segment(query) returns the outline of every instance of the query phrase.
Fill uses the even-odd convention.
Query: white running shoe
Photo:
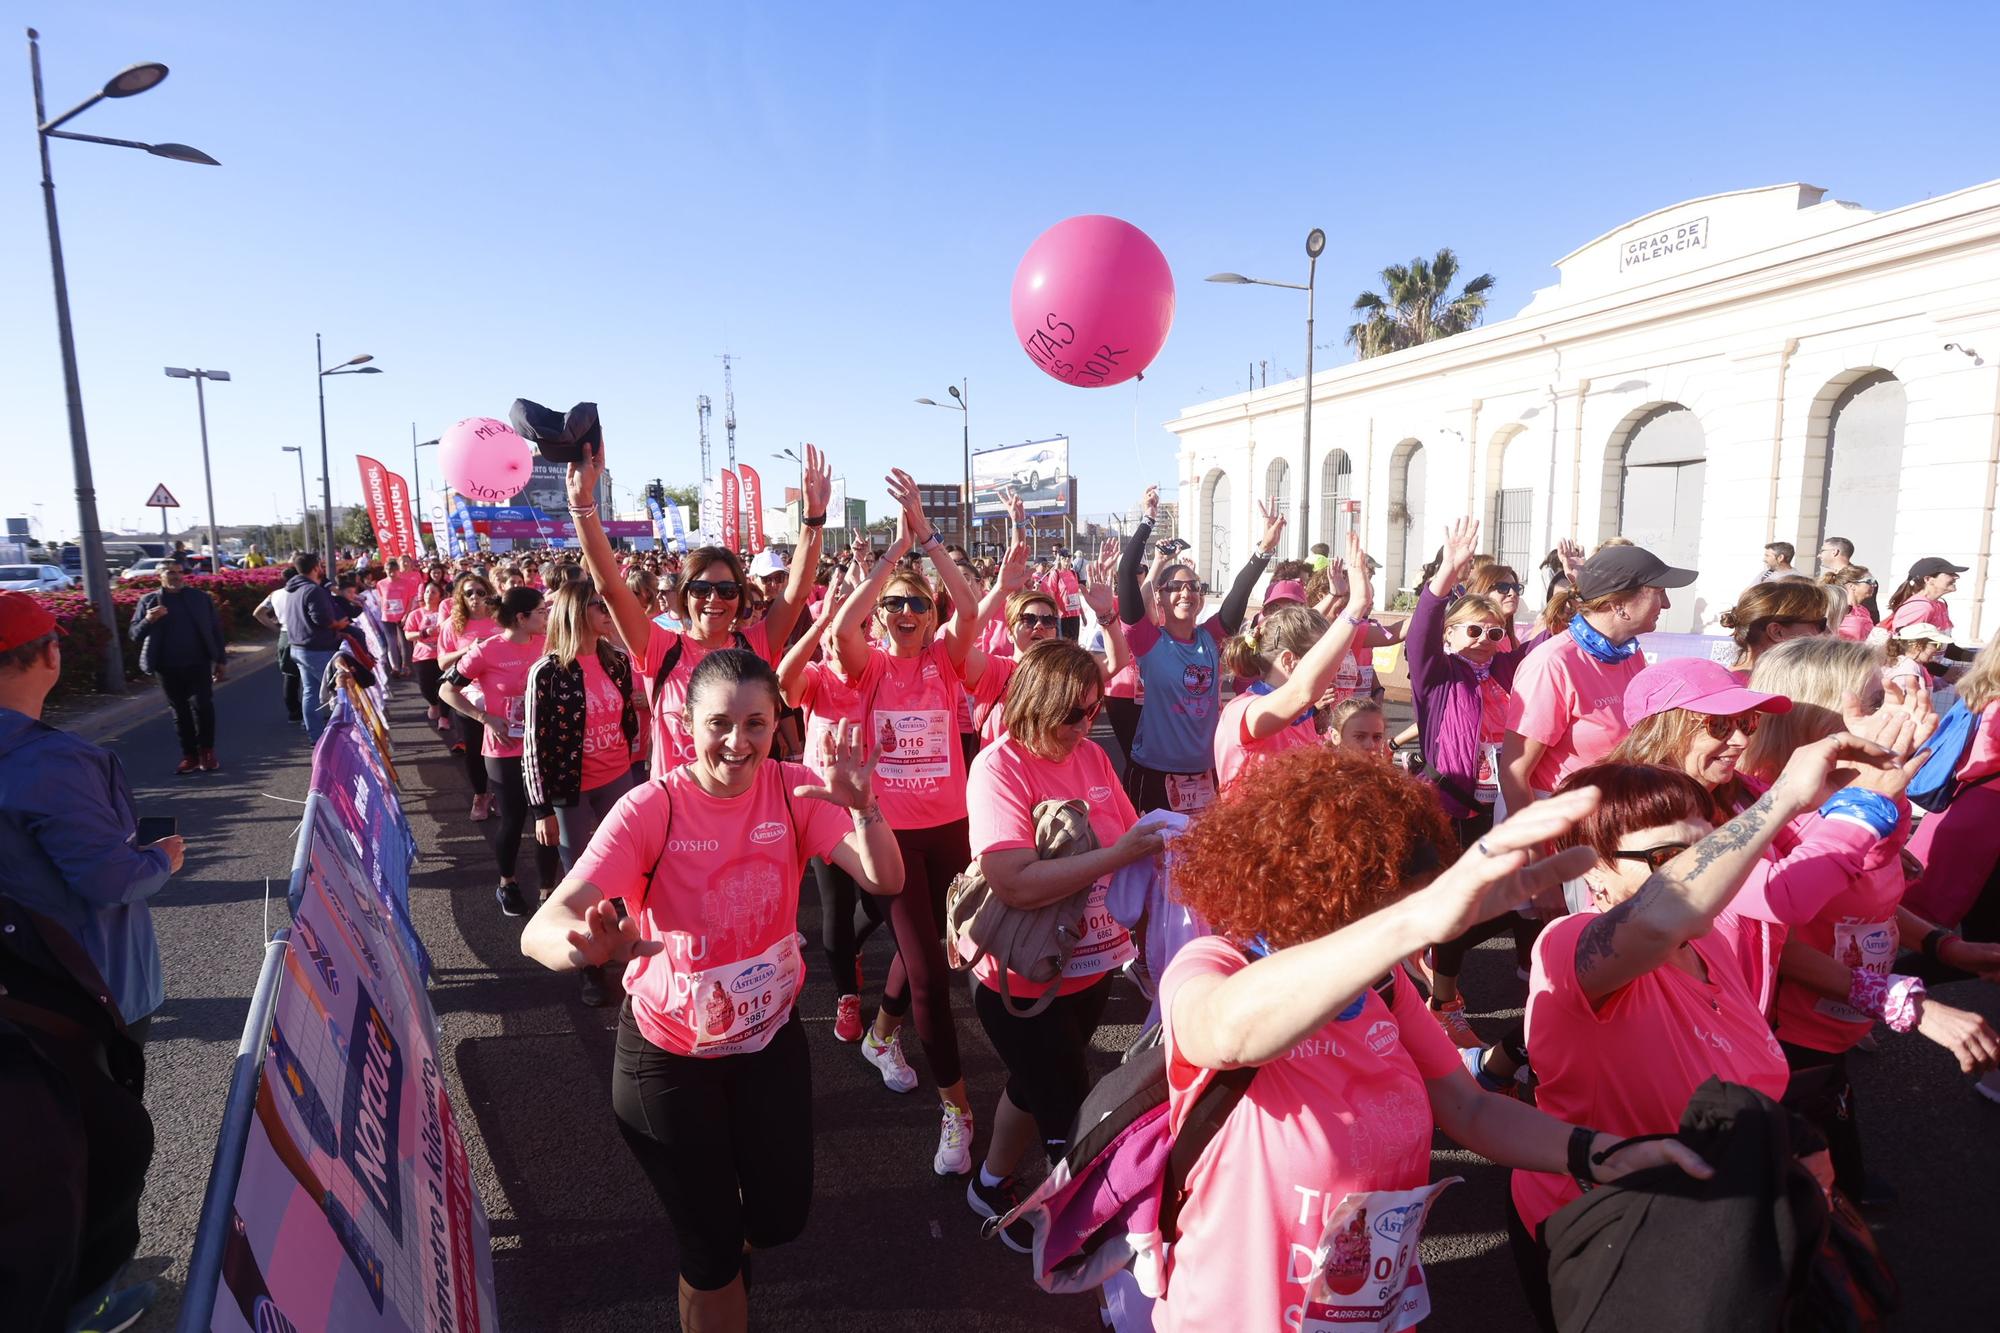
[[[940,1140],[934,1160],[934,1172],[941,1176],[964,1176],[972,1170],[971,1148],[974,1135],[974,1121],[970,1113],[949,1102],[944,1102],[942,1108]]]
[[[871,1026],[861,1043],[861,1052],[866,1060],[880,1072],[885,1086],[896,1093],[908,1093],[918,1085],[918,1076],[908,1064],[901,1050],[899,1029],[885,1043],[878,1040]]]

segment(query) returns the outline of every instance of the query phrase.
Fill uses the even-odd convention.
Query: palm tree
[[[1457,334],[1479,325],[1487,305],[1487,294],[1497,281],[1490,272],[1467,281],[1455,297],[1449,292],[1459,271],[1459,260],[1450,248],[1441,248],[1430,262],[1418,256],[1408,266],[1392,265],[1381,271],[1385,294],[1367,290],[1356,298],[1352,309],[1363,318],[1348,327],[1346,340],[1363,359]]]

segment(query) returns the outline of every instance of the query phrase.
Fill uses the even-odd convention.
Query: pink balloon
[[[1175,309],[1175,290],[1170,267],[1157,245],[1139,229],[1119,219],[1102,215],[1082,215],[1054,224],[1034,241],[1019,265],[1013,282],[1011,301],[1014,330],[1029,358],[1048,375],[1076,387],[1101,387],[1118,384],[1141,374],[1157,356],[1169,334]]]
[[[449,486],[469,499],[488,505],[504,504],[527,485],[532,475],[532,448],[504,422],[489,418],[468,418],[445,430],[439,441],[439,465]]]

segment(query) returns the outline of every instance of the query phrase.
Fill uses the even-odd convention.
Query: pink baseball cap
[[[1665,659],[1641,671],[1628,685],[1624,695],[1625,722],[1631,727],[1646,718],[1677,708],[1712,716],[1727,716],[1753,710],[1774,713],[1789,712],[1794,704],[1784,696],[1755,691],[1740,684],[1733,673],[1714,661],[1698,658]]]
[[[1274,582],[1267,588],[1263,603],[1266,608],[1285,601],[1306,603],[1305,588],[1300,581],[1288,579]]]

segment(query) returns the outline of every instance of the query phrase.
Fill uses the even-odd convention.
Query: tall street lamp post
[[[229,382],[231,377],[228,371],[167,367],[164,372],[169,378],[193,379],[197,391],[198,413],[200,428],[205,488],[208,508],[209,547],[212,573],[220,572],[221,556],[217,533],[205,409],[204,381]]]
[[[966,391],[966,381],[961,380],[961,385],[948,387],[948,394],[954,401],[950,403],[941,403],[927,397],[916,399],[917,404],[956,409],[962,415],[962,451],[963,475],[960,512],[960,541],[970,549],[973,545],[971,519],[973,506],[969,456],[969,403]]]
[[[416,543],[420,553],[424,550],[421,532],[422,510],[424,506],[423,493],[421,485],[418,452],[421,448],[436,447],[439,443],[438,439],[420,442],[416,440],[417,430],[416,423],[412,422],[412,502],[418,517],[418,530],[412,534],[412,538]]]
[[[48,140],[62,139],[139,149],[155,156],[198,164],[219,165],[213,158],[185,145],[169,143],[154,144],[68,132],[59,128],[102,100],[127,98],[150,90],[166,78],[169,67],[156,62],[137,63],[117,73],[97,92],[63,114],[50,119],[46,114],[37,31],[27,29],[44,198],[79,523],[85,588],[105,633],[100,652],[98,688],[109,693],[125,692],[123,634],[116,620],[90,462]]]
[[[1254,278],[1231,272],[1212,274],[1206,281],[1217,283],[1269,286],[1307,292],[1305,378],[1301,453],[1297,511],[1298,553],[1300,560],[1310,557],[1310,515],[1309,502],[1311,467],[1311,434],[1313,407],[1314,311],[1316,264],[1325,247],[1326,237],[1323,229],[1313,228],[1309,233],[1305,246],[1309,261],[1308,283],[1299,284]]]
[[[301,495],[301,549],[311,549],[313,544],[310,531],[310,512],[303,458],[303,448],[299,446],[280,446],[284,451],[298,456],[298,460]]]
[[[322,528],[322,555],[329,579],[335,572],[330,485],[331,472],[328,452],[324,392],[324,380],[329,376],[345,374],[381,374],[379,368],[367,365],[374,358],[369,353],[357,355],[331,368],[324,366],[320,335],[315,333],[316,363],[319,381],[319,419],[321,439],[323,505]]]
[[[805,464],[803,458],[795,449],[789,448],[773,454],[773,458],[781,461],[790,460],[797,464],[799,472],[798,498],[801,526],[806,515],[803,482]],[[801,540],[804,528],[801,527]]]

